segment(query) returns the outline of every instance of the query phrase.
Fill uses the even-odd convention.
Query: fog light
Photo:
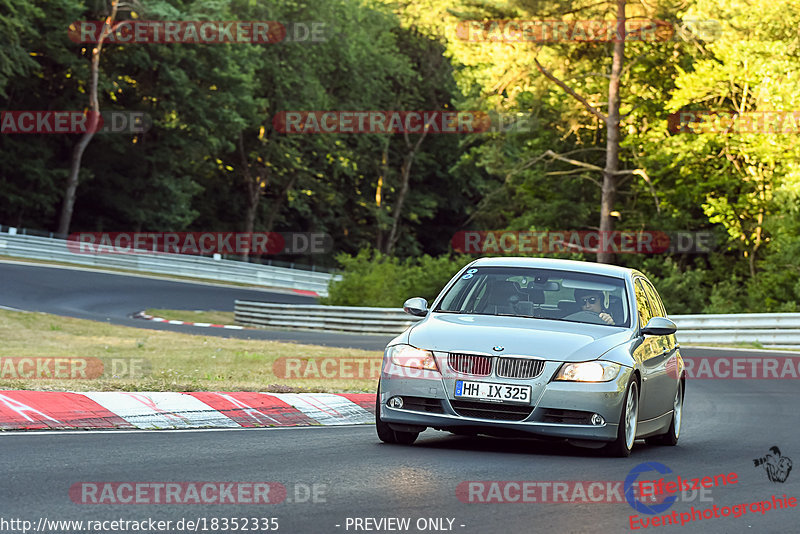
[[[401,397],[396,396],[389,399],[388,403],[389,407],[399,409],[403,407],[403,401]]]
[[[598,414],[593,414],[591,418],[591,422],[592,424],[597,426],[605,424],[605,421],[603,417]]]

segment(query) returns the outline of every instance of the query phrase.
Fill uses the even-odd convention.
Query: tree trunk
[[[413,163],[414,154],[412,153],[405,156],[401,170],[401,186],[392,214],[393,219],[391,229],[386,241],[385,253],[391,256],[399,236],[398,231],[399,220],[401,215],[403,206],[409,189],[410,173],[411,167]]]
[[[271,232],[273,228],[275,220],[281,209],[288,195],[288,191],[292,189],[296,180],[296,175],[293,175],[291,179],[287,183],[280,194],[275,201],[270,211],[265,224],[265,232]]]
[[[269,177],[263,177],[259,171],[254,178],[251,172],[250,166],[244,148],[243,135],[240,131],[238,142],[239,154],[244,177],[246,197],[246,208],[244,220],[244,231],[249,234],[254,233],[256,215],[262,193],[262,180],[265,184]],[[242,254],[244,261],[249,261],[249,249]]]
[[[380,169],[381,169],[376,190],[376,194],[375,198],[376,204],[376,227],[375,250],[383,250],[383,231],[381,218],[382,208],[383,188],[388,172],[388,155],[389,141],[388,137],[383,140],[385,140],[382,151],[382,156]]]
[[[114,24],[118,6],[118,0],[111,0],[111,12],[105,20],[98,39],[97,45],[92,49],[90,86],[89,91],[91,111],[86,130],[73,150],[71,159],[70,170],[64,196],[58,229],[59,234],[68,234],[71,222],[79,179],[79,173],[83,154],[94,135],[100,118],[98,95],[99,67],[99,61],[103,43]]]
[[[603,172],[603,178],[600,219],[601,249],[598,253],[597,258],[598,263],[614,263],[614,254],[609,249],[614,223],[611,213],[614,209],[616,199],[619,164],[620,130],[619,126],[620,118],[620,77],[624,60],[625,42],[625,14],[626,0],[617,0],[617,38],[615,39],[611,73],[608,94],[608,111],[606,119],[607,138],[606,163]]]
[[[410,179],[411,170],[416,154],[428,132],[428,124],[421,134],[416,143],[412,146],[407,133],[404,133],[406,145],[408,150],[404,158],[401,170],[401,186],[392,214],[393,219],[391,228],[385,244],[385,254],[390,255],[393,253],[396,243],[399,237],[398,229],[404,203],[408,192]]]

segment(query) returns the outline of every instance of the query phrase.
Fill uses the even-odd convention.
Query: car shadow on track
[[[610,459],[602,449],[602,443],[593,447],[576,445],[564,440],[541,439],[525,437],[497,437],[480,435],[476,436],[464,436],[443,432],[430,430],[420,436],[416,442],[410,447],[418,449],[456,451],[543,456],[587,458],[604,457]],[[631,457],[655,453],[663,456],[665,448],[660,446],[647,444],[643,439],[638,439]],[[407,446],[398,445],[399,449]]]
[[[476,452],[535,455],[572,456],[576,457],[595,456],[603,456],[602,452],[598,449],[577,446],[562,440],[544,440],[532,438],[477,436],[461,436],[437,431],[435,434],[421,435],[413,446],[414,448],[439,449],[452,451],[457,450]]]

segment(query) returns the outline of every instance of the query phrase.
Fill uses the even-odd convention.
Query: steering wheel
[[[605,325],[607,324],[604,320],[600,318],[599,314],[591,311],[586,310],[582,310],[564,317],[565,320],[572,320],[578,322],[583,322],[588,323]]]

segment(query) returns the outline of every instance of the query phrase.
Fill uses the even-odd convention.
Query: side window
[[[460,278],[445,296],[439,305],[439,309],[446,310],[451,310],[458,309],[465,297],[467,293],[473,290],[474,286],[471,288],[471,284]]]
[[[650,282],[644,281],[644,288],[649,298],[654,316],[667,317],[662,303],[656,291]]]
[[[470,304],[474,307],[476,299],[479,299],[485,291],[485,287],[486,275],[471,275],[470,278],[463,277],[457,281],[453,287],[447,293],[439,305],[439,310],[450,311],[454,311],[459,310]]]
[[[635,282],[635,294],[640,325],[641,328],[648,323],[653,314],[647,295],[643,287],[641,279],[637,278]]]

